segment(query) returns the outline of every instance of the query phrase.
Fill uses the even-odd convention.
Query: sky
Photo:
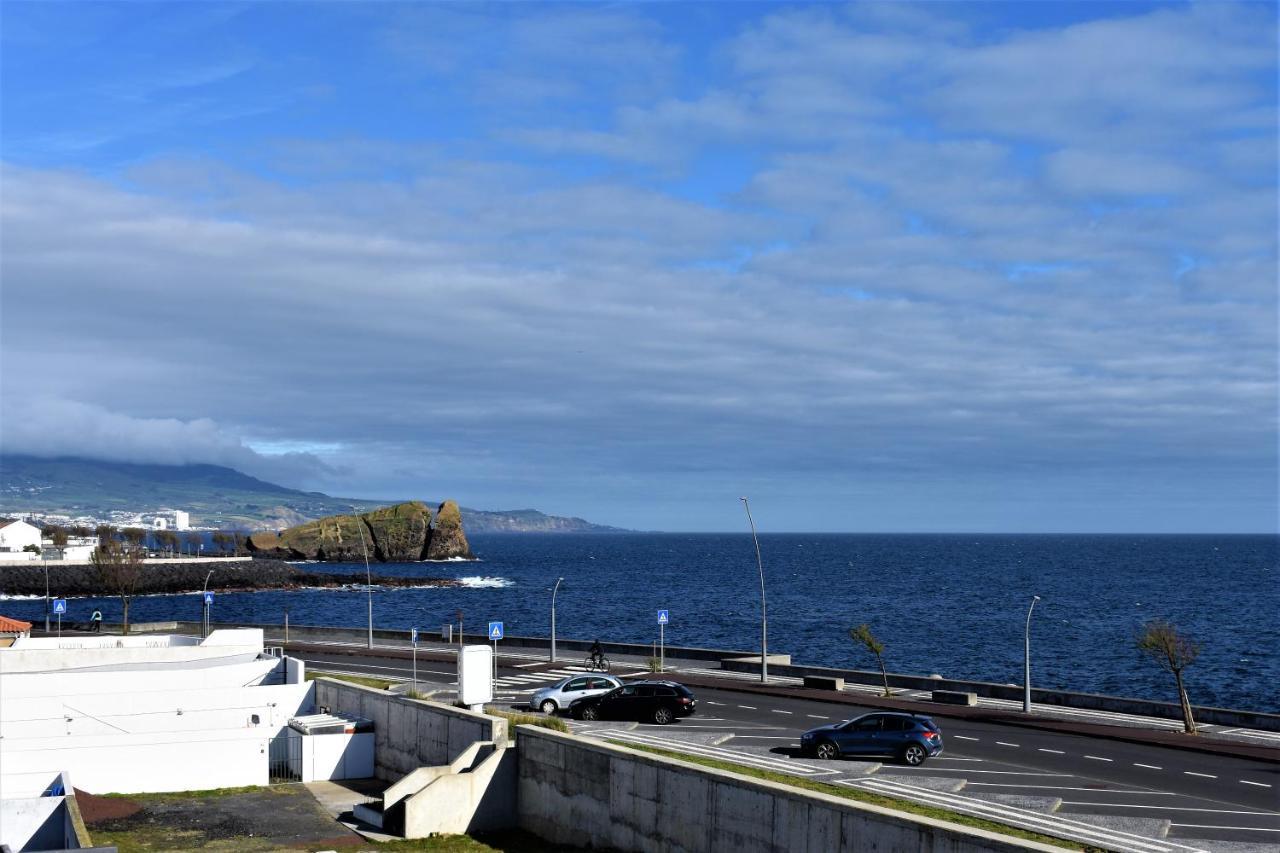
[[[5,2],[0,8],[0,445],[5,452],[168,463],[217,462],[291,486],[351,497],[453,499],[477,509],[535,508],[639,530],[745,530],[744,494],[762,531],[1275,532],[1277,523],[1277,15],[1274,3],[574,4]]]

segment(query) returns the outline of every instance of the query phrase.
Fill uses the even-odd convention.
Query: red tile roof
[[[0,617],[0,633],[21,633],[30,631],[32,627],[32,623],[1,616]]]

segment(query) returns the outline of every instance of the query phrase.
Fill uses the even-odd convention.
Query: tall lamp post
[[[551,624],[550,647],[550,662],[555,663],[557,659],[556,644],[556,596],[560,585],[564,578],[559,576],[553,590],[553,594],[551,602]]]
[[[42,558],[46,584],[45,607],[45,633],[48,634],[50,630],[50,590],[48,562]]]
[[[746,511],[751,529],[756,553],[759,573],[761,597],[761,683],[767,683],[767,611],[763,570],[760,548],[749,506],[748,497],[742,496],[741,500]]]
[[[1030,642],[1030,621],[1036,602],[1040,601],[1040,596],[1035,595],[1028,610],[1024,638],[1024,688],[1023,713],[1031,713],[1031,685]]]
[[[372,599],[371,570],[370,571],[367,547],[363,535],[363,521],[357,517],[357,529],[360,536],[366,569],[367,611],[368,632],[367,643],[368,648],[372,649],[374,645],[373,636]]]

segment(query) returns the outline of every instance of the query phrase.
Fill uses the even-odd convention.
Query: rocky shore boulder
[[[367,551],[369,559],[384,562],[407,562],[425,559],[473,558],[463,530],[460,509],[454,501],[446,501],[440,507],[433,522],[431,510],[419,500],[377,509],[361,515],[337,515],[311,521],[279,532],[262,532],[251,534],[246,545],[257,556],[289,560],[314,560],[340,562],[357,562],[363,560]]]
[[[461,513],[458,503],[452,501],[445,501],[439,506],[424,559],[439,560],[459,558],[474,559],[463,531]]]

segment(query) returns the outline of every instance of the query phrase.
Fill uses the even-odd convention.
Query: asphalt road
[[[1206,849],[1241,852],[1280,849],[1280,764],[1014,726],[939,717],[946,751],[917,769],[868,758],[823,762],[798,756],[799,735],[806,729],[875,709],[793,698],[752,695],[727,689],[694,688],[700,707],[697,715],[668,726],[618,723],[572,724],[580,733],[680,751],[866,789],[1061,834],[1071,831],[1102,846],[1145,853]],[[494,691],[498,704],[521,705],[532,690],[558,680],[573,669],[529,663],[500,669]],[[411,662],[380,657],[303,653],[311,668],[408,680]],[[452,662],[421,661],[418,667],[418,681],[447,701],[456,676]],[[637,668],[615,668],[614,675],[648,675]],[[666,676],[680,681],[679,672]]]

